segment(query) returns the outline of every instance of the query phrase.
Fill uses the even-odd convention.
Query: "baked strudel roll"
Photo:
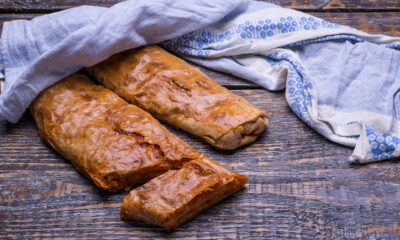
[[[233,149],[256,140],[266,127],[268,123],[267,114],[243,98],[234,94],[205,75],[197,68],[157,46],[148,46],[119,53],[100,63],[85,70],[103,85],[116,93],[129,102],[136,105],[152,114],[152,115],[193,134],[201,137],[211,144],[220,149]]]
[[[214,161],[202,155],[198,159],[188,162],[180,170],[171,170],[155,178],[143,185],[133,190],[124,198],[124,202],[121,206],[121,217],[125,219],[130,219],[142,221],[150,223],[164,227],[168,231],[176,229],[181,224],[192,218],[205,209],[211,206],[242,188],[247,182],[247,177],[234,172],[226,168]]]
[[[186,162],[197,158],[200,154],[182,140],[171,133],[148,113],[137,107],[129,104],[112,92],[101,86],[95,84],[84,75],[74,74],[42,92],[35,100],[31,107],[31,111],[38,126],[40,136],[58,152],[72,162],[76,169],[91,179],[97,186],[110,191],[116,191],[144,182],[169,170],[180,168]]]

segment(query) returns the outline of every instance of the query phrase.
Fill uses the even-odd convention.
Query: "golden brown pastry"
[[[233,149],[253,141],[263,132],[268,123],[267,114],[241,97],[234,94],[218,84],[204,74],[197,68],[157,46],[149,46],[122,52],[86,70],[97,79],[101,84],[115,92],[129,102],[136,105],[157,117],[179,128],[201,137],[219,149]]]
[[[75,74],[47,89],[39,95],[32,105],[31,110],[39,129],[40,136],[58,152],[72,162],[75,168],[91,179],[98,186],[110,191],[116,191],[144,182],[169,170],[179,168],[186,162],[199,156],[199,153],[179,138],[173,135],[148,113],[137,107],[129,104],[112,92],[92,82],[85,75]]]
[[[164,227],[168,231],[175,229],[181,224],[187,221],[195,216],[203,210],[211,206],[242,188],[247,182],[247,177],[234,172],[226,168],[214,161],[202,155],[198,159],[188,162],[179,170],[171,170],[155,178],[143,185],[133,190],[124,198],[124,202],[121,207],[121,217],[125,219],[132,219],[147,222]]]

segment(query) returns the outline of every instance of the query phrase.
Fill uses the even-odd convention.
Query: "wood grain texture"
[[[70,163],[52,150],[38,137],[37,129],[30,114],[26,113],[20,122],[15,125],[0,121],[0,239],[79,238],[86,239],[173,239],[177,238],[196,239],[400,239],[400,161],[395,160],[365,165],[350,165],[347,161],[352,149],[332,143],[316,133],[297,118],[287,105],[283,92],[270,92],[260,89],[254,89],[255,85],[227,75],[204,70],[209,75],[220,83],[243,96],[270,114],[270,126],[260,139],[248,146],[229,152],[218,151],[200,139],[179,131],[165,124],[171,131],[178,135],[201,152],[232,169],[249,176],[249,184],[240,192],[204,212],[172,233],[167,233],[158,227],[143,223],[120,220],[119,207],[126,192],[112,194],[99,189],[74,169]],[[336,23],[348,25],[370,33],[380,33],[400,37],[400,0],[381,1],[377,0],[267,0],[283,6],[309,11],[314,15]],[[41,12],[51,12],[85,4],[108,6],[121,0],[1,0],[0,11],[19,14],[0,14],[0,23],[16,19],[29,19]]]
[[[234,90],[234,92],[246,98],[270,114],[270,127],[255,143],[232,152],[222,152],[213,148],[200,139],[176,130],[168,125],[167,127],[201,152],[232,169],[249,177],[249,183],[245,189],[203,213],[193,220],[185,224],[175,232],[168,234],[161,229],[148,224],[131,221],[124,221],[119,218],[119,206],[126,193],[110,194],[96,187],[87,179],[75,171],[71,164],[53,151],[38,137],[36,127],[30,114],[26,113],[18,125],[13,125],[2,122],[0,126],[0,236],[14,239],[52,237],[96,239],[135,238],[173,238],[182,237],[186,239],[196,238],[205,239],[217,238],[246,239],[392,239],[400,238],[400,196],[399,163],[395,161],[359,166],[348,165],[348,157],[352,150],[330,142],[316,133],[297,118],[288,107],[282,92],[274,93],[253,88],[253,90]]]
[[[344,10],[348,11],[351,10],[355,11],[360,10],[364,11],[367,10],[383,10],[381,9],[390,10],[400,10],[400,2],[397,0],[389,0],[385,1],[377,0],[306,0],[302,1],[294,0],[262,0],[262,1],[274,3],[283,7],[299,9],[307,11],[308,10],[323,10],[327,11],[338,10]]]
[[[326,11],[342,9],[351,10],[378,10],[376,9],[396,10],[400,10],[400,2],[397,0],[388,0],[384,1],[380,0],[306,0],[302,1],[296,0],[259,0],[261,1],[273,3],[285,7],[306,10],[321,10]],[[122,1],[123,0],[82,0],[78,1],[74,0],[4,0],[0,2],[0,10],[11,12],[43,11],[49,12],[50,11],[56,11],[82,5],[92,5],[108,7],[113,5]]]
[[[315,16],[326,20],[332,22],[353,27],[368,33],[375,34],[383,34],[393,36],[400,36],[400,30],[399,26],[400,20],[400,12],[393,11],[395,12],[314,12],[310,14]]]

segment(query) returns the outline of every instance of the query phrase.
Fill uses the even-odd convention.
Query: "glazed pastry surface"
[[[168,231],[174,230],[180,225],[197,215],[203,210],[210,207],[216,203],[242,188],[247,182],[247,177],[234,172],[226,168],[214,161],[202,155],[198,159],[188,162],[180,170],[171,170],[155,178],[143,185],[133,190],[124,198],[124,202],[121,207],[121,218],[143,221],[164,227]]]
[[[197,68],[157,46],[147,46],[141,48],[129,50],[115,55],[104,61],[86,70],[103,85],[128,101],[151,113],[152,115],[202,138],[220,149],[233,149],[256,140],[266,127],[268,123],[267,114],[243,98],[234,94],[205,75]]]
[[[144,182],[169,170],[180,168],[185,162],[198,157],[199,153],[179,138],[172,134],[148,113],[137,107],[126,102],[108,89],[95,84],[84,75],[80,74],[74,74],[42,92],[31,106],[31,110],[39,129],[40,136],[59,153],[72,162],[75,168],[91,179],[98,186],[109,191],[116,191]]]

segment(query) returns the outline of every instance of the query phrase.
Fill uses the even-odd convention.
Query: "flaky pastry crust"
[[[39,95],[31,106],[31,111],[38,126],[40,136],[59,153],[72,162],[75,168],[91,179],[98,186],[109,191],[116,191],[144,182],[169,170],[179,168],[186,162],[198,157],[199,153],[179,138],[172,134],[148,113],[133,105],[129,104],[112,92],[101,86],[95,84],[82,74],[75,74],[47,89]]]
[[[151,113],[152,115],[193,134],[201,137],[218,148],[227,150],[235,148],[254,141],[264,130],[268,123],[268,115],[243,98],[234,94],[227,89],[221,86],[201,72],[198,68],[171,54],[157,46],[146,46],[117,54],[94,66],[86,69],[88,73],[95,77],[100,83],[128,101]]]
[[[214,161],[202,155],[198,159],[188,162],[180,170],[171,170],[155,178],[143,185],[133,190],[124,198],[124,202],[121,206],[121,217],[125,219],[132,219],[147,222],[164,227],[168,231],[174,230],[180,225],[197,215],[203,210],[211,206],[242,188],[247,182],[247,177],[234,172],[226,168]]]

